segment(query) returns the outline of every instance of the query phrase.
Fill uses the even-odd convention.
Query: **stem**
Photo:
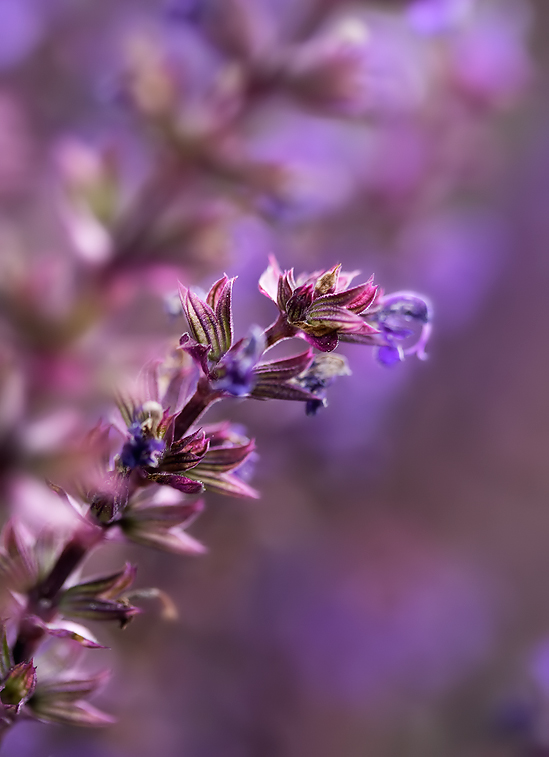
[[[264,331],[265,345],[265,351],[269,349],[279,342],[286,339],[296,336],[299,331],[288,323],[284,314],[280,313],[276,321]]]
[[[77,531],[63,549],[56,563],[49,574],[32,592],[32,597],[41,600],[53,600],[71,574],[75,570],[91,548],[103,539],[103,531],[95,526]]]
[[[141,188],[138,195],[128,213],[119,223],[114,236],[114,253],[113,268],[127,267],[128,262],[138,254],[149,253],[150,249],[144,250],[144,244],[151,241],[151,232],[155,230],[158,219],[169,207],[182,187],[184,176],[182,163],[175,156],[169,161],[165,158]]]
[[[79,565],[91,549],[99,543],[104,537],[104,532],[101,528],[88,524],[76,532],[65,546],[49,574],[29,592],[25,615],[21,621],[13,650],[14,663],[26,662],[31,659],[45,633],[42,627],[32,620],[32,615],[47,622],[55,615],[58,596],[65,582]]]
[[[222,397],[222,393],[212,390],[209,383],[206,378],[201,378],[198,382],[197,387],[193,395],[188,401],[174,421],[174,439],[181,439],[187,431],[206,410],[212,404]]]

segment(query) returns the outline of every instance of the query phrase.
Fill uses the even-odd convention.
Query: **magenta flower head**
[[[157,467],[158,463],[158,458],[164,450],[164,440],[157,435],[164,415],[162,408],[158,403],[150,401],[145,403],[139,408],[135,410],[128,428],[128,439],[122,449],[120,456],[122,463],[131,470],[141,466]]]
[[[260,279],[259,286],[261,292],[276,303],[281,314],[267,334],[267,343],[280,339],[281,332],[285,338],[301,335],[313,346],[323,352],[331,352],[337,347],[340,340],[371,344],[375,343],[373,337],[378,330],[363,318],[374,304],[378,295],[378,287],[373,284],[373,276],[365,283],[349,288],[351,282],[358,272],[346,273],[341,271],[341,265],[336,265],[332,269],[294,277],[293,269],[282,272],[275,259],[271,257],[269,266]]]
[[[233,344],[232,303],[231,297],[233,280],[225,276],[213,284],[204,300],[182,285],[180,289],[183,310],[189,324],[189,332],[180,338],[180,347],[191,356],[203,374],[198,390],[215,398],[228,396],[291,400],[309,402],[315,396],[296,379],[309,366],[313,358],[311,349],[294,357],[260,363],[263,353],[281,336],[277,335],[269,342],[270,329],[265,332],[253,325],[247,337],[239,340]],[[286,330],[282,338],[297,335],[299,330],[283,325]],[[376,329],[367,325],[368,330],[374,333]]]
[[[145,440],[148,444],[143,447],[143,454],[133,467],[127,464],[128,458],[136,459],[134,435],[125,443],[118,461],[119,470],[126,476],[131,477],[132,488],[140,488],[153,483],[167,486],[185,494],[199,494],[205,487],[235,496],[254,497],[258,494],[250,487],[242,482],[231,472],[244,463],[254,450],[254,442],[244,437],[233,435],[220,442],[217,433],[210,433],[209,427],[189,431],[185,436],[176,438],[174,431],[176,415],[171,414],[155,401],[147,401],[141,407],[150,413],[140,426],[145,428]],[[136,417],[136,411],[129,410],[128,406],[121,403],[120,408],[125,419]],[[137,449],[142,450],[141,438],[138,434]],[[135,425],[133,421],[128,428],[130,435]],[[153,448],[154,460],[150,461],[149,452]],[[153,420],[152,425],[147,425],[149,418]]]

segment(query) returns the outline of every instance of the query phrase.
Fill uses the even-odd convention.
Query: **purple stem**
[[[265,330],[264,334],[266,349],[267,351],[269,349],[277,343],[283,340],[296,336],[298,332],[298,330],[287,322],[285,315],[281,313],[273,324]]]
[[[18,634],[13,649],[13,657],[16,664],[30,660],[43,637],[45,632],[39,625],[32,620],[32,615],[47,622],[55,616],[58,596],[65,582],[86,556],[90,550],[104,539],[104,529],[88,524],[76,532],[65,546],[49,574],[29,592],[25,615],[20,624]]]
[[[189,429],[207,409],[211,405],[222,397],[222,393],[218,391],[213,391],[207,379],[201,378],[198,382],[197,387],[193,395],[189,400],[175,419],[174,426],[174,439],[181,439]]]

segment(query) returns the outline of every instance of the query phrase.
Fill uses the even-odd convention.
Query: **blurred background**
[[[109,651],[87,651],[85,664],[115,668],[111,682],[96,703],[119,718],[116,726],[100,731],[22,723],[6,738],[5,755],[137,757],[153,754],[193,757],[537,757],[549,754],[549,422],[546,305],[549,276],[549,6],[542,0],[428,0],[345,3],[334,0],[149,0],[1,0],[0,9],[0,478],[3,520],[15,513],[36,527],[60,516],[42,480],[62,480],[82,463],[71,439],[111,413],[113,388],[170,348],[187,327],[173,300],[178,281],[207,288],[222,272],[235,276],[236,334],[274,319],[276,308],[257,291],[257,281],[273,252],[284,267],[306,272],[340,263],[374,277],[385,291],[414,290],[430,298],[435,316],[429,359],[383,368],[367,347],[343,346],[353,372],[330,388],[329,407],[310,419],[298,403],[227,402],[210,414],[244,424],[260,450],[252,483],[263,493],[258,502],[208,496],[206,510],[191,530],[209,549],[207,556],[187,559],[111,544],[89,572],[127,560],[139,564],[138,584],[166,589],[179,609],[179,619],[164,622],[154,604],[123,632],[97,628]]]

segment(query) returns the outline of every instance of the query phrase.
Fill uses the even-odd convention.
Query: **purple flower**
[[[451,31],[468,20],[472,15],[474,8],[475,0],[415,0],[408,8],[407,13],[409,21],[413,28],[419,32],[426,35],[435,34]]]
[[[128,430],[130,437],[124,445],[120,455],[120,459],[125,466],[131,469],[143,466],[147,466],[156,467],[158,463],[158,458],[164,449],[164,441],[149,434],[139,421],[132,423]]]
[[[289,53],[283,67],[283,74],[287,87],[305,102],[342,115],[354,115],[364,110],[366,100],[369,42],[369,30],[363,19],[349,17],[340,19],[328,29],[309,40],[293,48]]]
[[[404,360],[406,356],[416,354],[422,360],[426,358],[425,348],[431,332],[431,315],[430,308],[427,302],[415,293],[402,291],[382,297],[378,309],[370,317],[379,329],[377,357],[378,361],[387,366],[391,366]]]
[[[130,439],[125,443],[118,461],[132,472],[131,483],[132,488],[142,488],[154,483],[169,487],[185,494],[198,494],[206,488],[235,496],[256,497],[258,493],[232,473],[242,465],[253,452],[255,442],[231,431],[229,426],[223,427],[223,433],[216,427],[205,427],[195,430],[191,429],[183,436],[176,433],[177,413],[172,413],[155,400],[149,400],[139,405],[129,400],[119,399],[119,408],[130,434]],[[115,513],[116,520],[124,519],[132,503],[131,496],[120,512]],[[153,385],[160,366],[154,366],[148,380]],[[301,392],[300,400],[308,398],[309,394],[296,387],[296,392]],[[302,371],[305,364],[300,363],[294,373]],[[164,402],[172,392],[165,394]],[[234,374],[230,380],[237,381]],[[253,379],[259,384],[261,379]],[[158,391],[152,393],[159,397]]]
[[[274,344],[268,340],[273,333],[273,326],[266,333],[253,326],[248,337],[233,344],[232,309],[231,295],[233,279],[229,279],[225,276],[214,284],[203,300],[186,288],[181,287],[182,304],[192,334],[185,333],[180,340],[180,345],[193,359],[204,375],[206,392],[213,397],[232,396],[249,396],[256,399],[279,399],[301,401],[309,401],[315,397],[295,379],[309,366],[313,356],[311,351],[277,361],[258,362],[266,348]],[[297,334],[297,330],[283,324],[281,328],[286,329],[283,338]],[[372,326],[366,326],[369,331],[376,332]],[[281,337],[277,330],[276,338]]]
[[[216,367],[214,380],[212,382],[212,387],[230,395],[240,397],[249,395],[256,383],[255,367],[265,348],[265,341],[263,332],[258,326],[252,326],[248,337],[237,342],[226,354]]]
[[[299,384],[310,391],[316,398],[307,401],[305,410],[307,415],[315,415],[319,409],[327,405],[326,394],[326,390],[338,376],[349,375],[351,374],[347,361],[343,356],[332,354],[321,354],[315,356],[311,364],[298,378]]]

